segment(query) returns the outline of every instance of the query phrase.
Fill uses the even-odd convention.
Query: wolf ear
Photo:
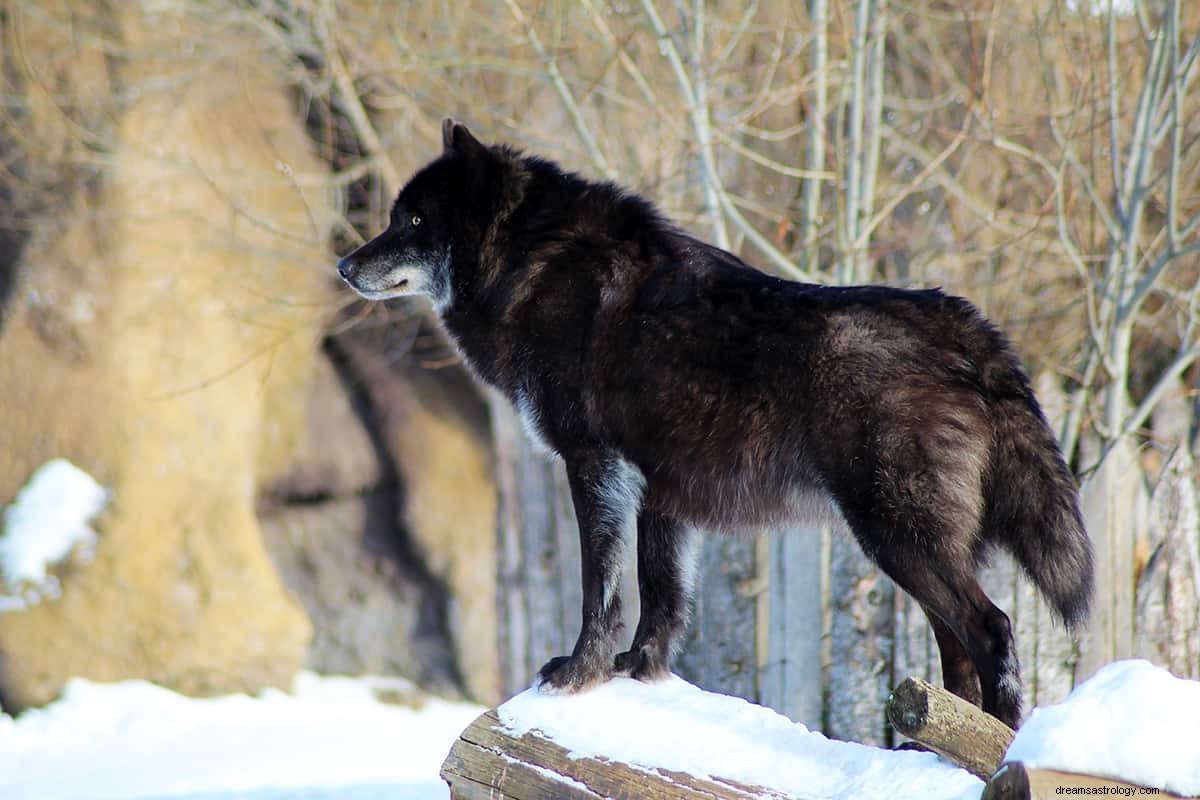
[[[485,147],[472,135],[465,125],[456,122],[450,118],[444,118],[442,128],[444,152],[448,153],[454,151],[465,154],[473,153]]]

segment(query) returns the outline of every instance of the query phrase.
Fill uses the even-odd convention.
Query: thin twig
[[[642,0],[643,7],[649,19],[660,44],[660,48],[672,69],[688,110],[698,142],[701,161],[704,168],[705,190],[712,193],[718,205],[746,238],[783,274],[800,279],[810,279],[809,273],[801,269],[752,226],[726,195],[717,172],[708,115],[697,107],[697,97],[676,45],[655,8],[653,0]],[[717,241],[729,241],[724,229],[724,219],[714,220]]]
[[[614,180],[618,177],[617,173],[605,157],[570,88],[567,84],[558,66],[555,57],[545,48],[532,24],[515,0],[506,0],[506,4],[513,16],[524,29],[526,37],[543,64],[546,74],[564,106],[593,166],[610,180]]]
[[[399,172],[389,157],[362,103],[351,75],[330,32],[330,25],[334,18],[333,0],[323,0],[321,9],[315,20],[315,33],[332,75],[341,105],[367,154],[373,161],[383,182],[385,194],[389,197],[394,196],[399,190],[402,182]]]

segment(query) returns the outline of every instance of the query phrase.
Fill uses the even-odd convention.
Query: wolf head
[[[338,273],[347,284],[363,297],[373,300],[415,295],[428,296],[439,311],[444,311],[452,303],[454,288],[452,241],[463,242],[457,231],[458,219],[467,210],[460,205],[472,195],[471,177],[480,162],[487,160],[488,149],[476,139],[465,126],[447,118],[443,123],[443,154],[418,172],[400,192],[392,208],[388,227],[379,235],[339,261]]]

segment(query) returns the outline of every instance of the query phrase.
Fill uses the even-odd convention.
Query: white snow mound
[[[0,536],[0,578],[13,591],[32,585],[35,595],[56,593],[57,584],[47,576],[47,567],[65,560],[78,545],[88,549],[94,546],[97,534],[87,524],[106,507],[110,498],[109,492],[84,471],[65,459],[58,458],[47,462],[34,472],[29,482],[18,494],[14,502],[4,510],[2,532]],[[0,607],[24,607],[19,598],[3,598],[9,601]]]
[[[195,700],[140,680],[103,685],[77,679],[69,681],[60,700],[44,708],[25,712],[16,719],[0,714],[0,798],[7,800],[143,800],[167,798],[193,800],[420,800],[449,797],[437,772],[459,732],[484,710],[480,706],[429,699],[419,710],[386,704],[376,699],[376,690],[410,685],[399,679],[321,677],[303,672],[296,680],[292,694],[270,689],[256,697],[237,695]]]
[[[1073,691],[1061,704],[1035,709],[1018,732],[1005,757],[1009,761],[1019,761],[1030,766],[1112,778],[1192,797],[1200,793],[1200,682],[1178,678],[1145,660],[1123,660],[1107,665]]]
[[[661,683],[647,684],[627,678],[616,678],[585,693],[569,696],[545,694],[530,688],[499,707],[498,715],[505,728],[517,736],[535,729],[567,750],[572,757],[602,757],[649,770],[657,768],[688,773],[700,778],[732,780],[806,797],[851,798],[979,798],[983,784],[979,779],[930,753],[888,750],[829,739],[769,709],[729,696],[707,693],[675,676]]]

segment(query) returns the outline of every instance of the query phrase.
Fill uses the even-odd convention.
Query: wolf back
[[[796,520],[843,520],[866,554],[921,605],[936,635],[946,687],[1014,726],[1020,720],[1021,683],[1010,621],[980,588],[974,573],[992,547],[1009,550],[1069,627],[1084,621],[1092,590],[1092,553],[1079,513],[1075,484],[1011,345],[968,301],[933,290],[816,286],[771,277],[672,226],[647,200],[610,183],[597,183],[503,145],[484,146],[463,126],[446,121],[443,154],[417,173],[398,195],[387,230],[341,261],[338,270],[354,289],[371,300],[416,293],[430,296],[469,366],[512,401],[533,434],[564,459],[580,529],[584,599],[581,632],[572,653],[549,661],[538,674],[544,687],[577,691],[620,673],[648,680],[665,676],[687,623],[694,581],[697,529],[755,532]],[[618,653],[621,556],[635,529],[641,615],[630,649]]]

